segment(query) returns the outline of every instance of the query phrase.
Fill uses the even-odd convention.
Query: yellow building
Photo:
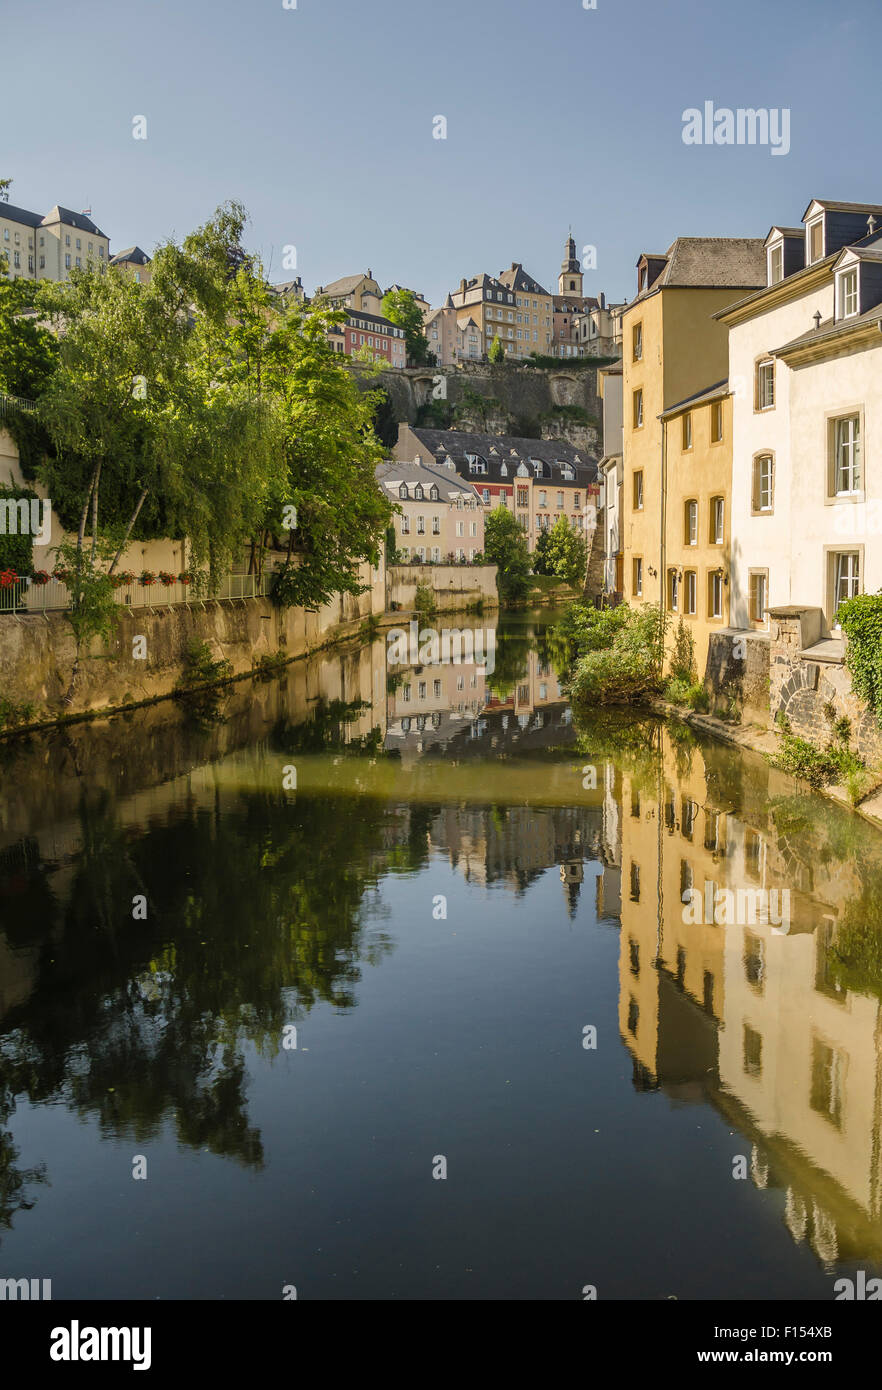
[[[456,327],[461,332],[467,329],[470,320],[477,326],[480,354],[487,355],[495,337],[502,341],[507,354],[515,355],[515,293],[499,279],[483,274],[468,280],[462,278],[459,288],[451,293],[448,300],[455,312]]]
[[[553,340],[553,325],[554,303],[553,296],[525,271],[521,263],[512,263],[509,269],[500,273],[499,281],[515,294],[515,323],[514,356],[524,357],[534,353],[545,355],[550,353]]]
[[[727,376],[727,336],[712,314],[765,281],[765,253],[762,239],[678,238],[664,255],[645,253],[638,260],[638,294],[622,313],[624,410],[622,525],[624,557],[624,597],[629,603],[658,602],[663,598],[664,571],[663,414],[715,382],[722,382]]]
[[[13,279],[22,278],[59,281],[66,279],[71,270],[97,265],[104,269],[110,260],[108,237],[100,230],[87,213],[76,213],[57,204],[46,217],[0,201],[0,256],[5,257],[7,274]]]
[[[149,283],[152,273],[152,264],[151,259],[137,244],[117,254],[111,259],[110,264],[120,270],[138,283],[145,284]]]
[[[662,566],[665,579],[665,603],[673,625],[682,618],[693,638],[697,677],[705,674],[709,635],[729,624],[730,564],[730,510],[732,467],[732,398],[724,381],[662,413],[664,473],[664,525]]]
[[[325,300],[334,308],[355,310],[380,315],[383,295],[378,282],[372,277],[372,273],[370,269],[365,274],[357,274],[339,279],[326,286],[317,286],[314,298]]]

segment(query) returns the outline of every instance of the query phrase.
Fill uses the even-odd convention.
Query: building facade
[[[599,490],[597,462],[564,440],[535,440],[452,431],[417,428],[400,423],[395,458],[426,463],[431,459],[436,469],[452,470],[473,486],[485,511],[502,505],[513,513],[526,534],[531,552],[542,531],[550,531],[560,516],[592,546],[597,523]]]
[[[0,256],[5,256],[8,275],[12,278],[60,281],[66,279],[72,269],[94,266],[105,269],[110,260],[109,240],[86,213],[77,213],[57,205],[45,216],[0,201]]]
[[[394,520],[396,546],[404,559],[416,563],[443,563],[450,560],[473,561],[484,552],[484,509],[480,504],[474,487],[459,477],[453,470],[398,459],[379,465],[376,474],[379,487],[399,511]]]

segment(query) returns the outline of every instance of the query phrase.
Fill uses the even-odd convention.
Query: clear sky
[[[40,4],[0,2],[0,46],[3,56],[0,174],[14,178],[9,201],[35,211],[88,208],[115,250],[182,236],[228,198],[242,199],[251,215],[250,246],[262,253],[274,280],[286,279],[281,248],[294,245],[305,289],[370,267],[382,285],[405,283],[436,303],[465,276],[498,272],[517,259],[548,288],[554,288],[569,225],[578,247],[597,246],[597,269],[585,275],[585,292],[626,299],[634,292],[634,264],[641,250],[664,250],[677,235],[764,236],[773,222],[796,223],[812,197],[882,203],[882,169],[878,157],[881,0],[596,0],[597,10],[583,9],[583,0],[300,0],[290,11],[278,0],[43,0]],[[790,108],[790,153],[776,157],[767,146],[689,146],[682,143],[683,111],[709,100],[717,107]],[[147,140],[132,138],[134,116],[147,117]],[[433,139],[433,117],[447,119],[447,139]]]

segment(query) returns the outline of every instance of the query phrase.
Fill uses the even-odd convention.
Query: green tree
[[[317,607],[336,593],[358,593],[363,588],[359,571],[363,563],[377,564],[392,508],[376,485],[375,470],[384,457],[384,449],[372,431],[379,393],[361,390],[328,341],[328,327],[341,319],[339,312],[318,306],[293,309],[274,336],[269,388],[277,397],[283,432],[287,479],[287,502],[296,508],[296,530],[289,534],[288,555],[273,595],[279,603]]]
[[[22,278],[13,279],[8,276],[8,257],[0,248],[0,393],[32,398],[38,395],[54,366],[56,355],[56,341],[33,315],[36,288],[33,282]],[[7,201],[11,179],[0,179],[0,201]]]
[[[502,341],[497,334],[494,337],[488,352],[488,359],[492,364],[504,362],[505,358],[505,349]]]
[[[548,554],[551,532],[542,530],[537,537],[532,557],[532,568],[534,573],[538,575],[548,575],[553,572],[549,567],[549,561]]]
[[[498,507],[486,515],[485,526],[484,554],[487,562],[498,567],[497,586],[502,597],[510,601],[516,601],[525,597],[529,587],[530,559],[527,539],[522,528],[512,514],[506,508]]]
[[[405,331],[407,365],[421,366],[427,364],[429,355],[429,345],[423,329],[423,316],[412,291],[405,289],[386,292],[382,301],[382,313],[391,322]]]
[[[538,571],[558,576],[570,584],[580,586],[584,584],[587,569],[588,555],[587,544],[582,534],[572,529],[565,516],[560,516],[551,530],[546,533],[547,541],[543,558],[546,567],[545,571]]]

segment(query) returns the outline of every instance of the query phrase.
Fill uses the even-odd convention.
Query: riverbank
[[[669,719],[676,718],[694,729],[739,749],[758,753],[769,760],[780,752],[780,736],[776,731],[753,724],[744,726],[725,721],[714,715],[696,712],[662,699],[650,702],[651,709]],[[878,785],[857,803],[852,801],[844,785],[830,785],[818,787],[805,783],[810,789],[857,813],[882,831],[882,780]]]

